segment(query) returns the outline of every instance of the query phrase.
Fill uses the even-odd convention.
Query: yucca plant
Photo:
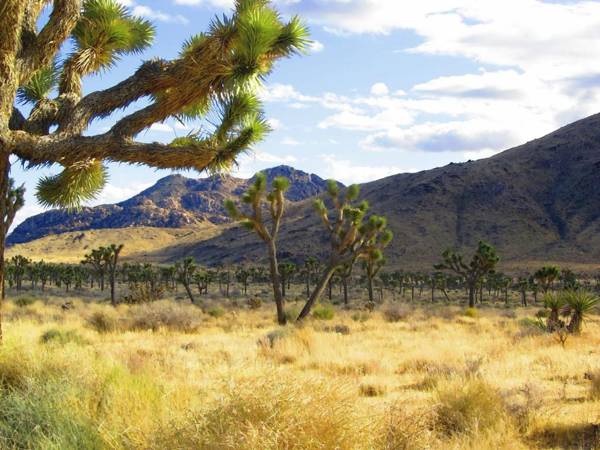
[[[544,307],[550,310],[550,312],[546,322],[546,327],[547,331],[551,332],[555,331],[558,327],[564,327],[564,322],[560,320],[561,311],[565,304],[565,297],[564,293],[546,293],[544,297]]]
[[[569,291],[564,292],[564,303],[561,313],[566,316],[570,316],[570,320],[567,326],[568,331],[575,334],[580,334],[584,322],[588,319],[591,313],[597,309],[600,304],[600,298],[589,292],[581,290]]]

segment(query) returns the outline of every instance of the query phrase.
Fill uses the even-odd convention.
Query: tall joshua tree
[[[469,307],[475,307],[475,293],[484,276],[493,272],[499,260],[494,247],[480,240],[478,247],[471,260],[468,264],[464,262],[463,256],[449,249],[442,254],[443,262],[434,266],[436,270],[452,271],[464,279],[468,290],[469,300]]]
[[[175,268],[179,281],[182,283],[190,300],[192,304],[196,303],[194,296],[191,289],[191,284],[194,280],[194,276],[196,275],[196,271],[197,267],[193,257],[186,257],[183,261],[176,263]]]
[[[154,35],[152,23],[132,15],[118,0],[53,0],[48,20],[38,29],[41,13],[49,0],[1,0],[0,5],[0,199],[8,192],[11,156],[29,168],[56,164],[62,167],[60,174],[42,179],[38,187],[38,198],[47,206],[74,207],[97,194],[107,181],[105,161],[144,165],[166,169],[190,169],[216,171],[229,167],[239,154],[261,140],[268,128],[254,91],[271,71],[277,60],[303,51],[307,45],[307,30],[296,16],[285,23],[267,0],[236,0],[231,16],[213,19],[206,33],[199,33],[185,42],[178,56],[172,60],[154,59],[144,62],[132,75],[115,85],[84,95],[82,84],[86,76],[109,70],[124,56],[139,53],[151,45]],[[171,118],[204,120],[201,130],[167,144],[137,142],[135,137],[153,124]],[[86,131],[94,120],[108,118],[141,100],[144,106],[115,120],[108,131],[94,135]],[[59,55],[60,48],[69,40],[72,53]],[[31,105],[30,113],[25,116],[18,103]],[[4,239],[0,240],[0,260],[4,259]],[[1,217],[7,216],[6,205],[0,201]]]
[[[538,282],[542,289],[544,293],[547,293],[554,283],[560,276],[560,269],[555,266],[544,266],[536,271],[534,274],[534,277]]]
[[[342,195],[338,183],[333,180],[327,180],[327,194],[333,206],[333,211],[330,212],[322,199],[316,199],[315,208],[322,221],[329,236],[331,248],[328,260],[318,282],[298,317],[298,321],[303,320],[310,312],[312,307],[322,295],[330,279],[338,268],[345,265],[367,257],[375,252],[381,252],[391,242],[393,235],[387,228],[387,222],[384,217],[373,215],[364,220],[369,208],[366,201],[356,204],[359,193],[359,185],[350,185]]]
[[[248,229],[255,231],[260,238],[267,244],[270,270],[273,292],[277,310],[278,323],[284,325],[286,321],[285,309],[280,272],[277,257],[277,241],[285,205],[285,193],[289,187],[289,180],[284,177],[276,177],[272,182],[272,189],[267,194],[267,180],[264,173],[258,173],[255,178],[254,183],[242,197],[242,201],[250,208],[251,212],[247,214],[240,211],[233,200],[229,199],[225,202],[225,206],[230,216],[235,220],[241,221]],[[263,209],[268,209],[271,223],[266,223],[263,213]]]

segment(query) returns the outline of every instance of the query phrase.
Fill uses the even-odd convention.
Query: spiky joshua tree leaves
[[[282,291],[282,283],[277,256],[277,241],[285,205],[285,193],[289,188],[289,180],[284,177],[276,177],[272,182],[271,192],[267,192],[267,180],[264,173],[260,173],[255,176],[254,183],[242,197],[242,201],[252,211],[247,214],[241,211],[233,200],[229,199],[225,202],[225,207],[232,218],[242,222],[245,227],[253,231],[267,244],[271,279],[272,283],[274,298],[276,304],[278,323],[284,325],[286,321],[284,298]],[[270,223],[266,222],[263,214],[264,210],[268,210]]]
[[[322,199],[317,199],[314,204],[316,212],[320,216],[330,241],[330,251],[328,260],[318,282],[298,317],[298,322],[307,317],[313,306],[321,296],[334,273],[342,266],[353,263],[360,259],[368,259],[375,255],[380,254],[391,241],[393,236],[391,231],[387,227],[387,222],[384,217],[373,215],[365,219],[369,208],[367,201],[358,202],[359,190],[358,185],[351,185],[342,193],[337,182],[333,180],[327,180],[327,195],[334,208],[330,211]]]
[[[116,85],[84,95],[83,82],[87,76],[107,71],[125,56],[141,52],[152,43],[154,32],[153,24],[135,16],[117,0],[1,0],[0,12],[0,194],[8,191],[8,180],[12,156],[28,168],[55,165],[63,167],[59,174],[40,180],[37,195],[41,202],[49,206],[72,208],[93,197],[102,189],[107,178],[105,162],[140,164],[163,169],[189,169],[217,171],[231,167],[238,155],[260,141],[269,130],[254,92],[272,70],[277,60],[303,52],[309,42],[306,28],[296,16],[284,22],[267,0],[236,0],[231,15],[212,20],[206,32],[197,34],[184,43],[178,56],[172,60],[154,59],[144,62],[133,74]],[[137,142],[135,137],[153,124],[171,118],[201,120],[201,130],[167,144]],[[115,120],[108,131],[94,135],[86,132],[94,120],[111,118],[113,113],[124,110],[142,99],[144,105]],[[46,20],[41,20],[42,12],[48,3],[53,3]],[[67,40],[71,54],[58,54]],[[0,242],[0,261],[3,257],[4,243]],[[27,114],[18,105],[28,103]]]
[[[436,270],[452,271],[463,278],[467,286],[469,298],[469,307],[475,307],[475,295],[477,287],[481,282],[484,276],[494,272],[496,265],[499,260],[494,247],[487,243],[480,241],[477,249],[469,263],[465,263],[462,255],[456,253],[450,249],[446,250],[443,254],[443,262],[434,266]]]

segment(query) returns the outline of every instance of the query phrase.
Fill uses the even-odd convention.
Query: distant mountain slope
[[[446,166],[417,173],[395,175],[362,185],[362,194],[370,203],[373,211],[387,216],[395,237],[387,253],[390,266],[409,269],[430,268],[445,248],[451,247],[470,252],[481,238],[496,245],[504,262],[535,261],[554,261],[569,264],[600,264],[600,115],[594,115],[562,128],[548,135],[501,153],[491,158]],[[51,212],[32,218],[16,229],[9,241],[19,242],[72,227],[103,227],[147,225],[177,227],[208,221],[218,224],[225,220],[221,201],[231,193],[238,194],[249,182],[228,177],[212,178],[208,180],[191,180],[181,177],[167,177],[148,190],[122,204],[99,207],[75,216]],[[300,261],[308,255],[324,255],[328,248],[322,226],[313,211],[310,196],[322,191],[325,183],[320,178],[286,168],[275,168],[271,174],[292,175],[293,187],[289,197],[300,201],[289,204],[280,240],[281,258]],[[252,262],[266,258],[264,246],[253,233],[236,226],[229,226],[201,241],[187,240],[179,245],[176,252],[157,251],[152,258],[172,261],[184,255],[192,255],[205,264]]]
[[[253,180],[235,178],[227,175],[218,175],[202,179],[193,179],[178,175],[172,175],[161,179],[156,184],[133,197],[118,204],[83,208],[79,211],[71,212],[53,210],[29,218],[15,228],[7,240],[9,244],[23,243],[46,236],[68,232],[110,228],[139,227],[183,228],[210,222],[216,224],[229,222],[222,204],[226,198],[239,195],[248,187]],[[320,177],[300,171],[288,166],[279,166],[265,171],[269,184],[275,176],[284,176],[290,179],[292,184],[286,195],[290,201],[299,201],[314,196],[323,191],[326,182]]]
[[[387,253],[390,264],[399,267],[431,267],[445,248],[453,247],[469,252],[481,238],[494,244],[505,261],[563,261],[571,263],[600,263],[600,115],[595,115],[560,129],[546,136],[486,159],[443,167],[416,173],[397,175],[362,185],[362,193],[372,206],[373,211],[387,216],[395,237]],[[289,215],[281,236],[281,251],[283,256],[301,260],[305,255],[326,252],[326,243],[319,223],[307,204],[300,205]],[[207,263],[217,260],[235,262],[243,257],[248,258],[264,254],[263,248],[249,232],[231,228],[218,236],[192,246],[188,252]]]

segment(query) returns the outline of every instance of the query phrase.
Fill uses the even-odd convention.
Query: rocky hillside
[[[501,153],[491,158],[446,166],[417,173],[397,175],[362,185],[362,193],[372,206],[373,211],[387,216],[395,236],[387,258],[393,266],[430,268],[445,248],[452,247],[469,252],[481,238],[495,244],[505,262],[548,261],[591,264],[600,263],[600,115],[595,115],[560,129],[546,136]],[[298,205],[283,228],[281,251],[284,257],[299,259],[308,254],[324,253],[327,248],[319,222],[309,210],[309,205]],[[263,255],[265,249],[245,230],[231,229],[216,237],[196,244],[188,251],[205,262],[220,260],[237,261],[243,256]]]
[[[170,175],[160,180],[153,186],[127,200],[117,204],[83,208],[79,211],[73,212],[54,210],[31,217],[16,227],[8,239],[9,244],[24,243],[46,236],[75,231],[137,227],[182,228],[207,223],[220,224],[228,221],[223,205],[224,199],[244,192],[253,180],[235,178],[227,175],[217,175],[202,179],[193,179],[178,175]],[[318,195],[325,188],[325,181],[318,176],[300,171],[288,166],[279,166],[265,171],[269,183],[275,176],[285,176],[291,180],[291,187],[286,196],[292,203]]]

